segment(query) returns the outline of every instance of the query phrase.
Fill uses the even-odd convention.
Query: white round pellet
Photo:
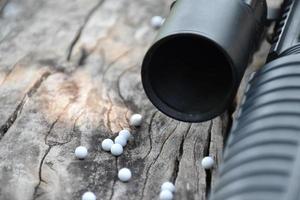
[[[104,139],[106,140],[103,140],[101,145],[103,150],[108,151],[112,150],[111,149],[111,146],[114,144],[113,140],[109,139]]]
[[[153,28],[158,29],[163,25],[164,21],[164,19],[160,16],[155,16],[151,18],[151,24]]]
[[[111,152],[114,156],[118,156],[122,154],[123,153],[123,149],[122,145],[118,144],[113,144],[111,147],[111,151],[110,149]]]
[[[169,182],[164,182],[161,187],[162,192],[164,190],[168,190],[172,192],[175,192],[175,187],[173,183]]]
[[[122,136],[120,135],[116,137],[114,141],[116,145],[117,144],[123,145],[122,146],[122,147],[126,146],[127,142],[127,140],[125,136]]]
[[[130,125],[133,126],[140,126],[142,122],[142,115],[138,114],[133,114],[130,119]]]
[[[128,141],[130,139],[131,135],[131,134],[128,130],[124,129],[119,132],[119,136],[124,136]]]
[[[160,192],[159,199],[162,200],[172,200],[173,199],[173,195],[171,191],[167,190],[164,190]]]
[[[201,162],[202,167],[205,169],[211,169],[213,167],[214,163],[214,161],[212,157],[206,156],[208,157],[204,157]]]
[[[75,151],[75,156],[79,159],[85,159],[87,157],[88,153],[87,149],[85,148],[87,147],[81,146],[80,146],[76,148]]]
[[[82,200],[96,200],[96,197],[94,193],[90,192],[85,192],[82,197]]]
[[[132,176],[131,171],[127,168],[121,168],[123,169],[119,170],[118,175],[118,177],[121,181],[126,182],[130,180]]]

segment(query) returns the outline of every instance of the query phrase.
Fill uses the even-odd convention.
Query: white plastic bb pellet
[[[132,176],[132,175],[131,171],[127,168],[121,168],[123,169],[119,170],[118,174],[118,178],[123,182],[126,182],[130,180]]]
[[[106,139],[102,141],[101,145],[103,150],[106,151],[110,151],[111,150],[111,146],[114,144],[113,140],[109,139]]]
[[[87,157],[88,153],[87,148],[83,146],[80,146],[76,148],[75,151],[75,156],[79,159],[85,159]]]
[[[175,188],[174,184],[170,182],[164,182],[161,187],[161,191],[166,190],[168,190],[174,193],[176,189]]]
[[[205,169],[211,169],[214,165],[214,161],[212,157],[208,156],[206,157],[204,157],[201,162],[202,167]]]
[[[130,122],[129,122],[131,126],[136,126],[137,127],[141,125],[142,123],[142,117],[143,119],[142,115],[138,114],[133,114],[130,119]]]
[[[124,129],[120,131],[118,135],[120,136],[124,136],[127,140],[127,141],[131,138],[131,134],[130,131],[126,130],[128,129]]]
[[[120,135],[116,137],[114,141],[116,145],[117,144],[123,145],[122,146],[122,147],[126,146],[127,142],[127,140],[125,136],[122,136]]]
[[[173,195],[171,191],[167,190],[164,190],[160,192],[159,199],[162,200],[172,200],[173,199]]]
[[[151,19],[151,25],[154,29],[158,29],[162,26],[164,22],[164,18],[163,18],[160,16],[153,16]]]
[[[82,197],[82,200],[96,200],[96,195],[94,193],[90,192],[85,192]]]
[[[123,152],[123,148],[122,145],[118,144],[114,144],[111,146],[111,150],[110,150],[112,154],[112,155],[116,156],[120,156]]]

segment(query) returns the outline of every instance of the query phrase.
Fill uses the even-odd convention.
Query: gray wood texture
[[[156,31],[152,29],[149,22],[153,15],[167,15],[172,0],[16,0],[0,0],[0,161],[0,200],[59,200],[80,199],[84,191],[92,191],[97,195],[97,199],[146,199],[158,199],[161,184],[166,181],[173,181],[177,188],[175,199],[205,199],[216,178],[216,170],[221,160],[224,137],[231,123],[231,113],[227,113],[208,122],[197,124],[182,123],[169,118],[156,110],[145,96],[140,79],[140,67],[143,55],[154,38]],[[101,150],[100,145],[104,138],[114,138],[122,128],[131,129],[134,139],[126,147],[123,155],[117,158]],[[117,177],[117,170],[124,167],[131,168],[133,176],[129,183],[121,183]],[[140,129],[128,126],[128,120],[133,113],[140,113],[145,117]],[[205,171],[201,166],[201,159],[208,155],[213,156],[217,163],[212,171]],[[75,158],[74,151],[78,145],[87,146],[89,153],[88,158],[82,161]],[[266,43],[264,49],[255,60],[255,67],[262,64],[268,48]],[[249,74],[253,68],[249,68]]]

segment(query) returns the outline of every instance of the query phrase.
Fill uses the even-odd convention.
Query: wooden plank
[[[145,0],[141,1],[129,0],[84,0],[64,1],[47,0],[39,1],[27,0],[21,1],[11,0],[6,3],[1,12],[0,25],[7,27],[0,30],[0,128],[2,137],[0,141],[0,179],[0,199],[28,200],[33,199],[80,199],[84,191],[92,190],[99,199],[157,199],[162,182],[170,180],[176,184],[176,199],[205,199],[216,178],[216,171],[221,159],[224,138],[231,120],[230,112],[210,121],[198,124],[183,123],[169,118],[156,110],[149,101],[143,91],[140,78],[140,65],[144,54],[157,32],[150,27],[149,21],[153,15],[167,15],[171,0]],[[123,128],[131,129],[134,139],[126,147],[123,155],[117,158],[101,150],[100,145],[102,140],[108,137],[113,138]],[[129,183],[121,183],[117,178],[117,170],[123,167],[131,168],[133,176]],[[128,119],[132,113],[141,113],[144,117],[144,121],[140,129],[128,126]],[[200,164],[203,157],[209,155],[214,157],[217,164],[212,171],[204,171]],[[74,158],[74,149],[80,145],[86,146],[89,151],[88,159],[81,161]]]

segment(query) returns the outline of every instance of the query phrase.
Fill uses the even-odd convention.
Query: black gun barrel
[[[275,32],[274,43],[271,48],[270,57],[271,62],[258,71],[249,83],[249,89],[245,91],[244,102],[238,111],[237,118],[234,122],[225,150],[223,163],[221,164],[219,172],[219,179],[212,193],[211,200],[255,199],[274,200],[296,200],[300,199],[300,195],[299,191],[300,185],[300,87],[300,42],[299,38],[300,34],[300,0],[286,0],[283,5],[282,10],[282,18],[277,24]]]
[[[155,106],[164,113],[174,118],[182,121],[199,122],[208,120],[224,112],[235,96],[246,67],[255,49],[262,34],[267,13],[266,2],[263,0],[177,0],[155,41],[145,56],[142,67],[142,81],[146,94]]]

